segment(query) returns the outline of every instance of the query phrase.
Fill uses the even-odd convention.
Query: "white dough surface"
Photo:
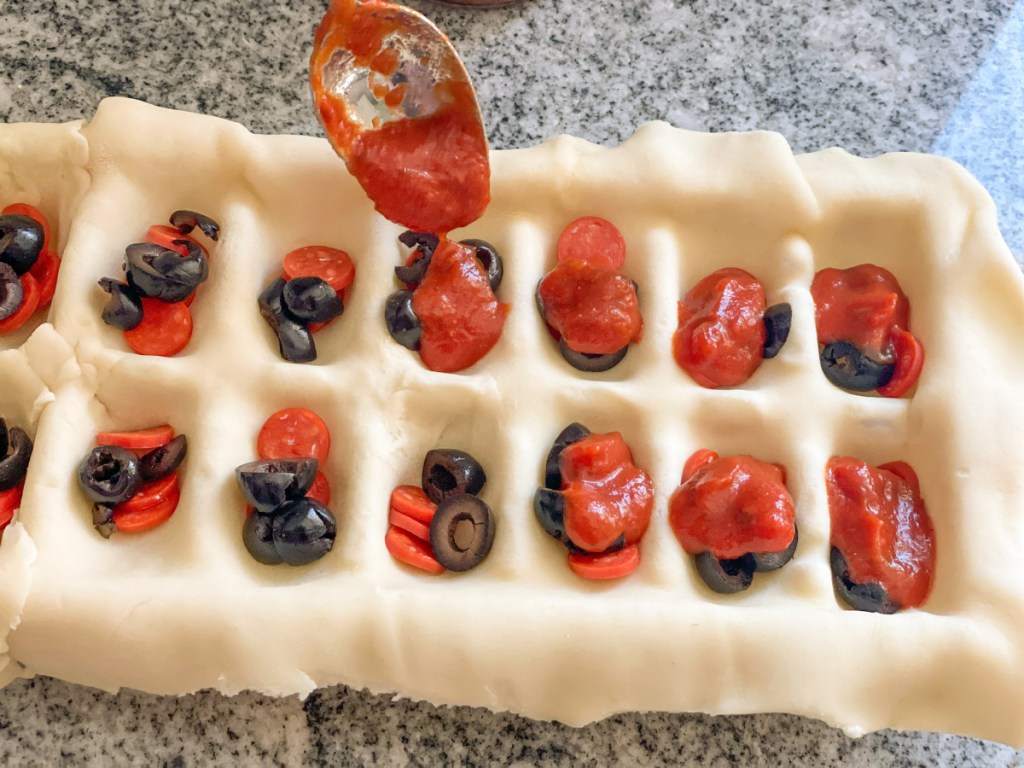
[[[960,166],[934,157],[901,153],[864,161],[836,150],[795,157],[779,134],[701,134],[651,122],[614,150],[567,137],[492,155],[492,202],[484,217],[455,236],[485,238],[501,251],[506,269],[498,297],[512,306],[501,341],[483,360],[462,374],[435,374],[388,337],[381,310],[404,250],[323,139],[257,135],[224,120],[109,98],[88,124],[41,128],[23,141],[24,126],[0,126],[0,192],[8,195],[11,158],[40,167],[39,189],[22,191],[59,223],[62,275],[46,324],[0,356],[5,412],[31,426],[37,443],[21,511],[0,545],[0,653],[0,676],[44,674],[102,688],[180,694],[204,688],[290,695],[337,683],[436,702],[481,706],[579,725],[622,711],[790,712],[821,718],[854,734],[885,728],[949,731],[1024,746],[1024,420],[1016,390],[1024,379],[1024,279],[1000,237],[990,197]],[[885,616],[846,610],[832,593],[824,466],[837,453],[876,464],[902,459],[915,467],[936,532],[937,566],[932,594],[922,608]],[[785,464],[801,537],[794,561],[737,596],[716,595],[705,587],[667,525],[667,504],[687,456],[701,447]],[[567,570],[564,551],[533,519],[532,499],[551,440],[572,420],[598,431],[620,430],[656,486],[656,507],[637,573],[617,583],[586,582]],[[255,458],[255,435],[267,415],[290,405],[310,408],[326,419],[333,446],[325,467],[340,528],[334,551],[304,569],[258,565],[241,544],[244,505],[233,468]],[[588,376],[565,365],[534,307],[534,286],[554,262],[554,245],[564,224],[583,214],[607,217],[622,230],[627,246],[625,272],[639,284],[645,336],[612,372]],[[840,392],[820,372],[809,285],[816,270],[866,262],[894,273],[912,303],[911,327],[928,351],[922,378],[910,398],[889,400]],[[217,218],[224,236],[210,251],[211,276],[192,304],[196,333],[175,358],[137,357],[99,317],[105,298],[95,281],[119,275],[125,247],[181,207]],[[480,459],[490,479],[481,495],[498,517],[497,537],[489,558],[473,572],[431,577],[394,562],[384,548],[390,490],[418,479],[423,454],[432,447],[460,448]],[[765,283],[769,304],[787,300],[793,307],[793,331],[785,349],[739,388],[712,392],[693,383],[670,356],[678,299],[699,278],[726,265],[748,269]],[[189,437],[180,506],[168,523],[146,534],[99,537],[74,472],[100,430],[141,428],[167,422]],[[320,358],[306,367],[283,362],[255,301],[290,249],[314,243],[344,248],[357,264],[352,298],[342,318],[316,336]]]

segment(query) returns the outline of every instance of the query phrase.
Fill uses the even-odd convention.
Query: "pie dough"
[[[499,298],[512,306],[500,343],[463,374],[435,374],[388,337],[381,311],[402,254],[397,227],[379,216],[324,140],[254,134],[223,120],[110,98],[87,125],[40,128],[12,159],[6,150],[24,126],[0,126],[0,195],[38,204],[58,221],[64,261],[48,324],[2,357],[5,416],[35,425],[36,447],[21,511],[0,546],[0,636],[10,626],[8,673],[44,674],[109,690],[124,686],[168,695],[208,688],[302,694],[337,682],[444,704],[475,705],[579,726],[619,711],[792,712],[826,720],[853,735],[885,727],[950,731],[1024,746],[1024,421],[1016,390],[1024,377],[1024,278],[998,234],[994,205],[981,187],[953,162],[909,153],[859,160],[836,149],[795,157],[781,136],[769,133],[700,135],[652,122],[614,150],[562,136],[533,148],[492,153],[492,203],[482,219],[454,235],[495,243],[506,263]],[[888,616],[846,610],[832,593],[824,466],[832,454],[851,454],[873,464],[905,459],[916,469],[937,534],[934,590],[922,608]],[[667,505],[687,456],[700,447],[784,463],[801,533],[795,559],[737,596],[707,590],[667,525]],[[617,583],[584,582],[567,569],[564,549],[533,518],[532,499],[551,440],[571,420],[597,431],[620,430],[656,486],[657,502],[637,573]],[[326,468],[339,527],[335,551],[306,568],[262,567],[242,547],[243,504],[232,470],[255,457],[255,435],[268,414],[287,406],[309,407],[327,420],[334,444]],[[581,215],[605,216],[623,231],[628,250],[624,272],[638,282],[646,335],[611,372],[584,375],[563,362],[533,305],[534,286],[554,262],[555,241],[564,224]],[[914,396],[893,401],[839,391],[820,372],[809,286],[816,269],[867,262],[890,269],[912,302],[912,329],[928,351]],[[179,207],[202,211],[221,222],[223,239],[211,249],[210,276],[192,305],[196,332],[183,354],[169,359],[137,357],[99,316],[106,297],[95,281],[119,274],[124,247]],[[468,574],[429,577],[392,561],[384,546],[390,489],[417,480],[423,454],[433,446],[466,449],[482,462],[490,479],[483,493],[499,524],[490,558]],[[784,350],[737,389],[712,391],[694,384],[670,355],[678,298],[701,277],[726,265],[746,269],[764,281],[769,304],[787,301],[793,306],[793,330]],[[166,422],[189,437],[181,502],[171,521],[145,535],[98,536],[74,470],[99,430],[141,428]],[[346,249],[358,267],[351,301],[342,318],[316,336],[319,360],[307,366],[283,362],[255,301],[289,249],[314,242]],[[11,186],[13,162],[61,169],[32,188]]]

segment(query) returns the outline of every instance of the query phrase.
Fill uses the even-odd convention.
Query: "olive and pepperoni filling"
[[[489,506],[478,496],[486,482],[486,473],[478,461],[468,453],[454,449],[433,449],[426,454],[421,471],[421,486],[401,485],[392,490],[385,544],[390,554],[398,561],[432,574],[440,574],[446,571],[463,572],[476,567],[486,558],[492,548],[496,527],[495,518]]]
[[[785,471],[781,466],[743,455],[721,457],[711,450],[699,450],[690,457],[684,467],[681,484],[671,496],[669,508],[669,522],[683,549],[694,557],[698,572],[710,589],[726,595],[745,590],[751,585],[754,573],[775,570],[784,566],[793,556],[797,543],[794,502],[785,485]]]
[[[748,380],[764,359],[776,357],[788,338],[792,316],[791,306],[787,303],[766,307],[765,291],[760,281],[748,272],[737,268],[724,268],[711,273],[690,289],[678,305],[678,327],[673,337],[673,354],[678,365],[703,387],[712,388],[739,386]]]
[[[257,436],[257,452],[260,459],[235,468],[236,480],[247,504],[242,534],[243,544],[254,559],[263,564],[301,566],[314,562],[332,550],[337,534],[336,520],[329,506],[331,497],[329,483],[320,468],[327,457],[330,446],[330,436],[327,426],[317,414],[305,408],[289,408],[277,412],[267,419]]]
[[[886,270],[873,264],[862,264],[845,270],[826,268],[816,274],[811,286],[822,370],[829,381],[841,388],[857,392],[875,391],[884,397],[901,397],[913,388],[919,378],[924,361],[924,349],[921,343],[909,330],[910,305],[896,278]]]
[[[271,282],[258,298],[259,311],[277,338],[281,357],[290,362],[304,363],[316,360],[317,352],[313,335],[343,313],[355,275],[355,267],[347,252],[327,246],[311,245],[293,250],[284,257],[282,275]]]
[[[571,222],[560,235],[557,246],[557,266],[542,278],[535,293],[538,309],[551,334],[559,343],[560,353],[571,366],[586,372],[601,372],[611,369],[625,357],[630,344],[640,340],[643,329],[636,284],[621,272],[626,256],[626,245],[619,230],[610,222],[598,217],[585,217]]]
[[[125,341],[132,350],[141,355],[172,356],[182,352],[193,334],[193,319],[189,308],[200,285],[207,280],[209,272],[208,249],[191,235],[196,228],[211,241],[219,240],[220,227],[213,219],[195,211],[179,209],[170,216],[171,226],[153,224],[147,232],[145,241],[127,245],[124,262],[125,282],[103,277],[98,284],[110,297],[100,316],[105,323],[124,332]]]
[[[894,462],[874,467],[852,457],[832,457],[825,470],[831,526],[831,565],[836,593],[848,604],[857,610],[884,613],[920,606],[928,596],[935,567],[935,546],[933,526],[920,493],[919,481],[914,470],[905,462]]]
[[[385,303],[384,317],[389,333],[395,341],[411,350],[419,352],[423,364],[432,371],[457,372],[469,367],[484,357],[500,338],[509,306],[498,301],[495,292],[500,284],[503,272],[501,258],[494,246],[480,240],[467,240],[457,243],[433,234],[408,231],[399,237],[400,241],[414,248],[404,265],[395,268],[396,276],[405,285],[405,289],[392,293]]]
[[[39,210],[28,204],[16,203],[6,206],[0,213],[0,334],[10,333],[22,327],[36,310],[47,307],[53,298],[61,260],[55,253],[48,220]]]
[[[19,427],[8,427],[4,419],[0,417],[0,535],[11,522],[15,513],[20,507],[24,486],[24,482],[33,448],[32,440],[24,430]]]
[[[96,436],[96,445],[78,466],[78,482],[83,493],[93,504],[93,526],[105,539],[117,532],[134,533],[150,530],[166,522],[174,514],[180,498],[180,480],[178,470],[187,452],[186,435],[176,435],[171,425],[162,425],[132,432],[102,432]]]
[[[650,523],[654,500],[653,482],[648,474],[634,464],[631,452],[620,433],[594,434],[581,424],[572,423],[556,437],[545,463],[545,486],[537,490],[534,503],[535,514],[543,529],[567,547],[569,568],[576,574],[591,580],[617,579],[632,573],[640,564],[639,544]]]

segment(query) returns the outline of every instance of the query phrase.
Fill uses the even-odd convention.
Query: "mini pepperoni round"
[[[144,484],[136,494],[114,507],[113,514],[131,517],[151,508],[161,504],[171,497],[180,494],[180,487],[179,476],[177,472],[173,472],[163,478]]]
[[[425,542],[429,542],[430,536],[430,529],[428,525],[409,516],[402,514],[392,507],[389,512],[388,521],[391,525],[401,529]]]
[[[19,308],[11,315],[0,321],[0,334],[4,334],[14,332],[23,326],[40,305],[41,291],[39,284],[29,271],[20,276],[23,294],[22,302]]]
[[[390,508],[401,514],[423,523],[429,525],[436,511],[437,506],[426,494],[421,487],[412,485],[400,485],[393,490],[390,499]]]
[[[285,280],[297,277],[319,277],[327,283],[340,295],[355,279],[355,266],[350,257],[345,251],[327,246],[314,245],[301,247],[290,252],[284,257],[283,266]]]
[[[127,533],[138,533],[153,529],[164,523],[174,514],[180,498],[180,491],[176,488],[156,503],[150,506],[128,510],[124,510],[117,507],[113,510],[112,519],[118,532]]]
[[[60,260],[52,251],[44,250],[29,271],[39,285],[40,290],[39,307],[46,307],[51,301],[55,291],[60,264]]]
[[[636,570],[640,563],[640,555],[637,545],[633,544],[625,547],[619,551],[594,555],[574,552],[568,555],[568,563],[570,570],[581,577],[593,580],[612,580],[624,577]]]
[[[624,264],[626,253],[625,241],[617,227],[605,219],[598,217],[583,217],[572,222],[562,231],[557,244],[557,260],[560,265],[575,260],[581,261],[593,267],[610,269],[614,271],[620,270]]]
[[[188,240],[198,246],[207,257],[209,252],[202,244],[189,235],[180,233],[176,227],[159,224],[150,226],[145,237],[147,241],[176,252],[185,257],[188,253],[187,247],[174,241]]]
[[[695,382],[706,388],[740,386],[756,371],[762,361],[766,335],[763,317],[766,308],[765,293],[762,285],[751,273],[735,268],[724,268],[711,273],[689,290],[678,306],[678,327],[673,336],[673,352],[676,362]]]
[[[47,218],[43,213],[33,206],[25,203],[16,203],[7,206],[0,211],[3,214],[13,214],[25,216],[31,218],[40,224],[43,230],[44,236],[43,246],[44,250],[52,248],[51,229]]]
[[[319,502],[326,507],[330,507],[331,491],[329,483],[323,472],[318,471],[313,482],[313,483],[305,495],[309,498]]]
[[[96,446],[112,445],[138,452],[146,452],[166,445],[174,438],[175,434],[173,427],[169,425],[162,425],[134,431],[120,431],[102,432],[96,435]]]
[[[265,460],[315,457],[322,465],[326,460],[330,446],[330,434],[326,424],[316,413],[304,408],[288,408],[277,412],[268,418],[262,427],[257,438],[257,451],[260,458]]]
[[[124,332],[126,343],[137,354],[170,357],[182,351],[190,340],[193,329],[193,320],[187,305],[183,302],[167,303],[156,299],[142,298],[143,318],[141,323],[133,329]]]
[[[11,522],[14,514],[20,506],[24,487],[24,481],[11,488],[0,492],[0,533]]]
[[[401,529],[391,525],[385,537],[385,545],[390,554],[399,561],[418,569],[434,574],[443,574],[446,569],[434,558],[429,544]]]
[[[892,342],[895,359],[895,368],[891,379],[884,385],[877,388],[878,394],[885,397],[896,398],[901,397],[913,388],[919,378],[923,367],[925,355],[924,348],[920,341],[908,331],[901,328],[895,328],[892,333]]]

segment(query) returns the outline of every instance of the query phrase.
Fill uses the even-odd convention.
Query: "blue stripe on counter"
[[[937,138],[931,152],[952,158],[966,167],[985,185],[997,204],[1000,227],[1018,262],[1024,263],[1024,0],[1019,0],[1011,13],[987,57],[964,94],[956,111]]]

